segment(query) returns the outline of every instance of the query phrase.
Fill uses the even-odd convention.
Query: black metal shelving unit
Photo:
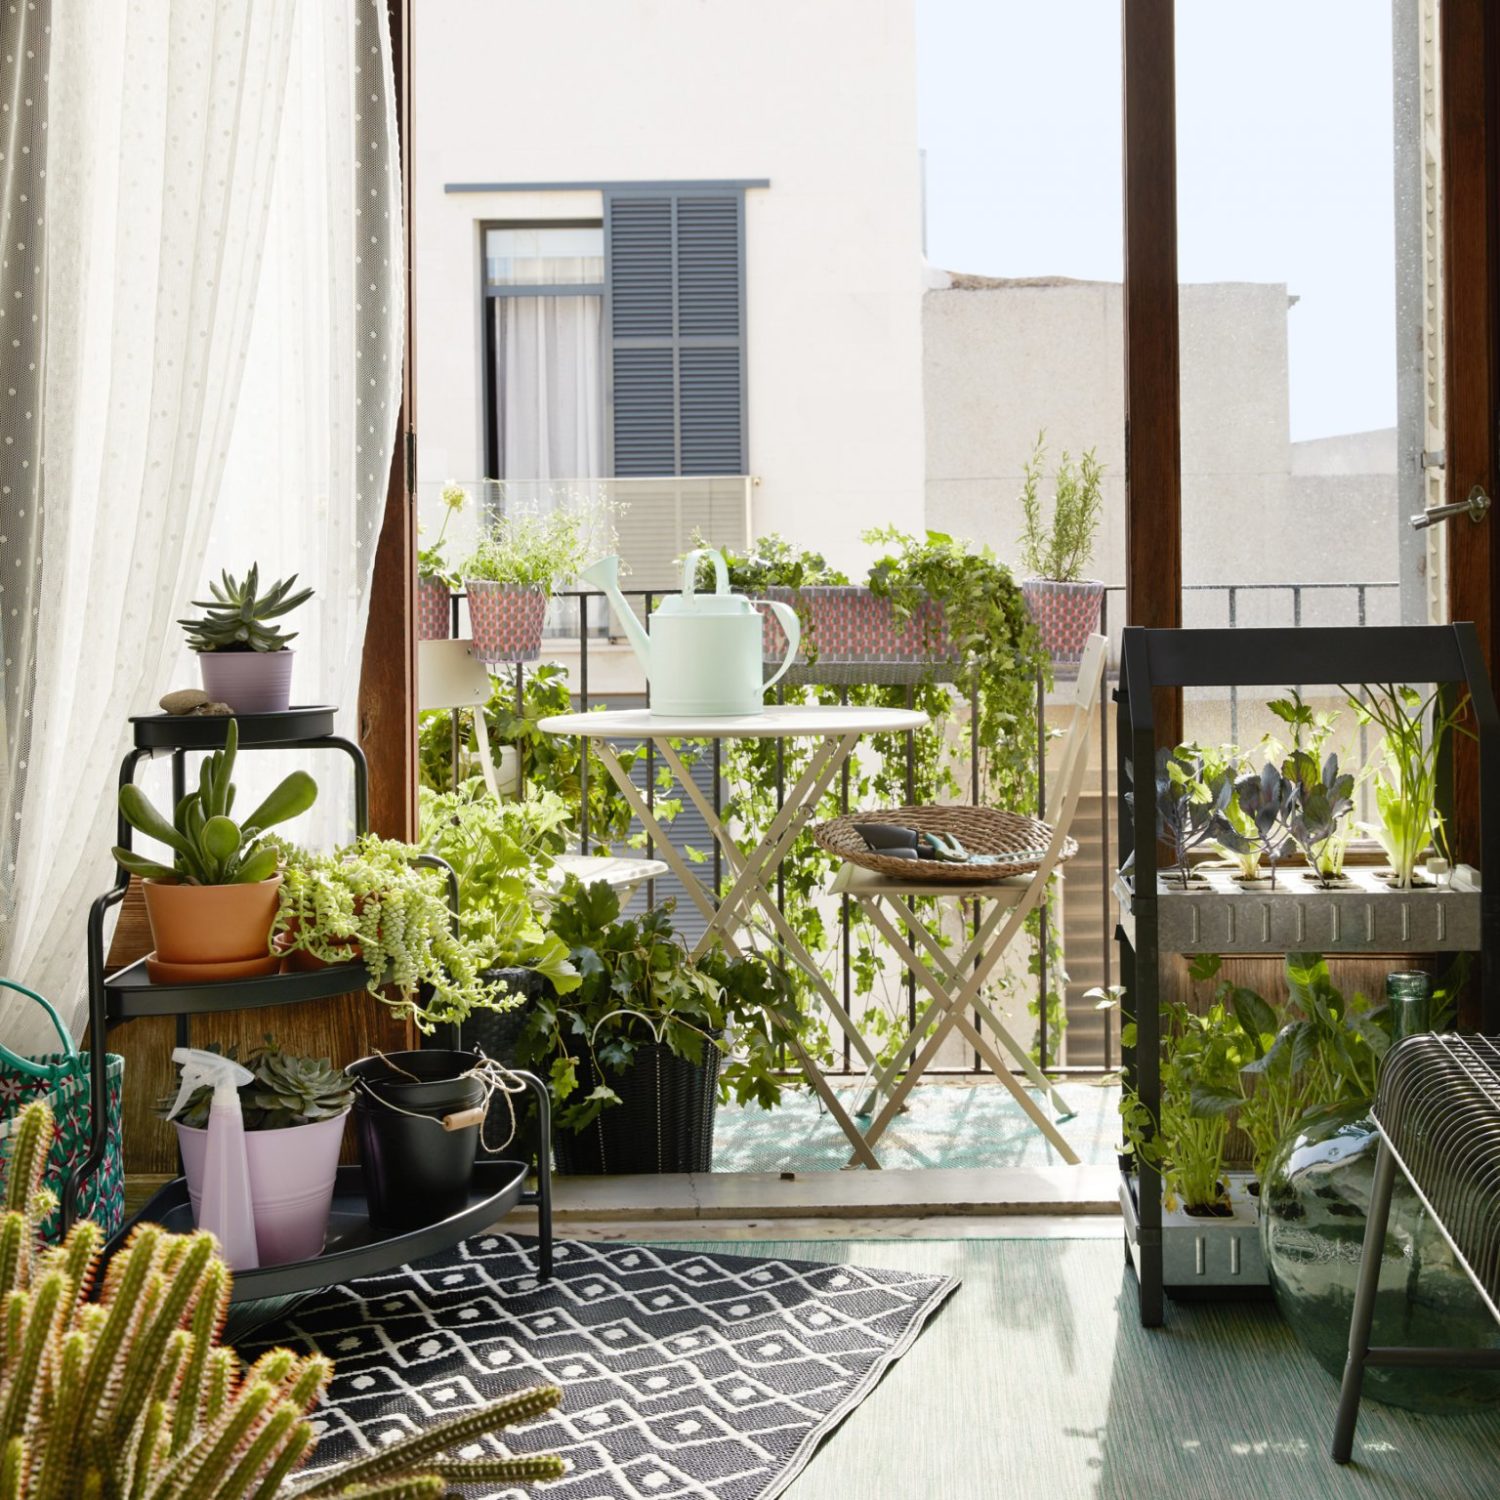
[[[1122,1050],[1124,1082],[1136,1089],[1152,1118],[1159,1117],[1162,959],[1172,953],[1223,952],[1225,930],[1235,935],[1230,951],[1240,954],[1307,950],[1378,955],[1478,950],[1483,1027],[1490,1034],[1500,1028],[1500,879],[1420,892],[1327,892],[1310,886],[1277,895],[1177,891],[1159,880],[1154,787],[1156,744],[1153,691],[1162,688],[1255,688],[1278,692],[1290,684],[1347,685],[1386,683],[1434,685],[1448,703],[1467,690],[1478,737],[1481,868],[1500,878],[1500,715],[1473,625],[1315,629],[1124,629],[1117,720],[1118,821],[1122,867],[1134,855],[1133,871],[1119,881],[1120,919],[1117,927],[1124,1020],[1136,1023],[1136,1044]],[[1147,1164],[1119,1158],[1127,1256],[1137,1268],[1141,1324],[1158,1327],[1165,1318],[1161,1176]],[[1452,810],[1452,735],[1440,766],[1440,810]],[[1214,926],[1194,916],[1228,902],[1247,919]],[[1138,765],[1144,794],[1130,798]]]
[[[540,1136],[536,1188],[527,1188],[529,1163],[501,1160],[478,1162],[468,1204],[456,1214],[420,1229],[396,1232],[370,1224],[361,1167],[340,1166],[324,1254],[314,1259],[235,1274],[234,1302],[294,1296],[335,1282],[388,1269],[435,1253],[489,1226],[522,1203],[537,1207],[539,1275],[551,1277],[550,1095],[544,1082],[528,1072],[519,1075],[537,1098]],[[92,1098],[105,1099],[108,1032],[114,1027],[144,1016],[176,1016],[178,1045],[188,1045],[188,1019],[195,1015],[250,1010],[332,998],[364,989],[370,976],[363,962],[199,984],[153,984],[142,959],[106,974],[104,928],[108,911],[122,901],[129,887],[129,874],[118,869],[115,884],[91,904],[87,936]],[[359,746],[333,733],[335,708],[309,705],[278,714],[238,716],[239,749],[330,749],[349,757],[354,781],[356,830],[368,829],[368,771]],[[224,746],[228,719],[217,717],[176,717],[163,714],[132,718],[134,745],[121,762],[120,785],[131,783],[141,762],[162,754],[171,756],[174,806],[186,792],[188,754],[210,752]],[[136,1223],[153,1221],[177,1232],[193,1228],[185,1178],[165,1184],[109,1244],[106,1255],[121,1246]],[[107,1112],[96,1108],[89,1151],[64,1193],[64,1210],[69,1222],[76,1210],[77,1188],[102,1164],[107,1142]],[[442,861],[425,855],[418,862],[445,871],[456,921],[457,889],[453,871]],[[119,845],[130,849],[132,830],[121,816],[117,833]]]

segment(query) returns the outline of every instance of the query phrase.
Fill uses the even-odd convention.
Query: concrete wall
[[[1181,288],[1183,524],[1184,582],[1194,584],[1396,579],[1394,441],[1391,433],[1355,434],[1293,445],[1288,439],[1287,322],[1290,301],[1282,285],[1222,283]],[[1004,282],[936,273],[924,298],[924,347],[929,525],[986,541],[1006,560],[1018,561],[1020,468],[1039,429],[1046,428],[1052,454],[1094,446],[1104,464],[1106,512],[1093,572],[1111,585],[1124,583],[1123,302],[1118,284],[1053,281]],[[1239,623],[1291,623],[1289,593],[1256,600],[1246,595]],[[1224,598],[1188,594],[1188,624],[1226,623]],[[1328,595],[1310,596],[1305,624],[1343,620],[1354,604]]]
[[[599,217],[598,193],[445,195],[445,182],[526,183],[767,178],[771,186],[746,195],[749,444],[757,531],[778,531],[852,565],[865,555],[855,538],[862,526],[884,521],[920,529],[924,502],[919,166],[917,157],[913,0],[762,0],[752,7],[739,0],[443,0],[415,55],[418,120],[415,212],[419,473],[423,481],[476,477],[482,468],[479,221],[507,218]]]

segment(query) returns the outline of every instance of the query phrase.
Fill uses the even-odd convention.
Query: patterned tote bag
[[[54,1244],[61,1238],[64,1194],[69,1191],[88,1153],[94,1126],[89,1053],[80,1051],[52,1005],[40,995],[10,980],[0,978],[0,985],[42,1005],[56,1029],[64,1050],[27,1059],[0,1045],[0,1161],[9,1162],[12,1136],[20,1110],[36,1099],[46,1099],[55,1115],[56,1130],[43,1177],[44,1186],[58,1196],[58,1206],[43,1223],[43,1237]],[[124,1180],[121,1141],[121,1092],[124,1062],[120,1055],[107,1054],[107,1136],[104,1160],[83,1186],[77,1216],[94,1220],[108,1237],[116,1233],[124,1222]]]

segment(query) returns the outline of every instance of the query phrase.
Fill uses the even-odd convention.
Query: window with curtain
[[[487,467],[490,478],[513,481],[596,478],[605,473],[602,319],[605,280],[603,230],[599,224],[493,226],[485,229],[486,326],[488,406]]]

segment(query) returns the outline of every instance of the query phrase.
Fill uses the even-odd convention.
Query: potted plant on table
[[[525,1011],[515,1062],[549,1077],[555,1101],[555,1151],[560,1171],[578,1173],[709,1171],[715,1111],[720,1095],[773,1108],[781,1096],[775,1056],[777,1028],[797,1021],[784,974],[754,956],[736,959],[716,950],[694,961],[671,925],[669,905],[636,918],[621,918],[618,894],[602,881],[586,888],[570,878],[552,915],[552,930],[567,943],[581,982],[569,995],[535,997]]]
[[[1102,515],[1102,467],[1090,448],[1075,463],[1068,451],[1062,453],[1056,473],[1051,523],[1044,517],[1040,492],[1045,458],[1045,436],[1042,432],[1023,468],[1021,556],[1031,575],[1021,584],[1027,603],[1054,664],[1078,662],[1089,636],[1098,630],[1104,582],[1085,577]]]
[[[206,611],[200,618],[181,620],[191,649],[198,654],[205,693],[214,701],[225,703],[237,714],[283,713],[289,706],[293,653],[288,644],[296,634],[283,634],[279,625],[270,623],[306,602],[314,592],[309,588],[292,593],[297,575],[278,581],[262,593],[259,587],[258,564],[253,564],[243,581],[223,572],[220,583],[210,580],[211,601],[193,600],[193,607]]]
[[[451,481],[442,488],[443,517],[437,538],[431,546],[421,548],[418,553],[417,607],[418,635],[419,640],[448,639],[452,633],[451,595],[461,582],[447,560],[445,550],[446,531],[453,516],[464,509],[468,498],[464,487]]]
[[[312,1258],[323,1251],[345,1122],[353,1103],[354,1084],[348,1075],[325,1060],[294,1056],[283,1051],[270,1036],[242,1060],[254,1078],[239,1089],[259,1263],[264,1267]],[[165,1103],[161,1116],[175,1124],[196,1223],[202,1194],[212,1088],[196,1089],[178,1109],[175,1099]],[[235,1047],[223,1053],[238,1062]]]
[[[539,655],[548,599],[555,582],[574,577],[585,562],[587,544],[581,516],[555,509],[545,514],[522,514],[500,518],[461,568],[476,656],[490,664],[535,661]]]
[[[279,963],[269,944],[283,875],[279,871],[284,845],[265,831],[305,812],[316,801],[317,785],[305,771],[292,771],[242,823],[230,817],[236,790],[232,778],[238,746],[238,723],[228,720],[224,747],[203,759],[198,789],[184,797],[168,820],[133,782],[119,791],[119,811],[132,828],[168,846],[174,857],[170,866],[118,845],[113,856],[126,872],[140,877],[155,950],[146,960],[151,977],[161,983],[222,979],[272,972]]]

